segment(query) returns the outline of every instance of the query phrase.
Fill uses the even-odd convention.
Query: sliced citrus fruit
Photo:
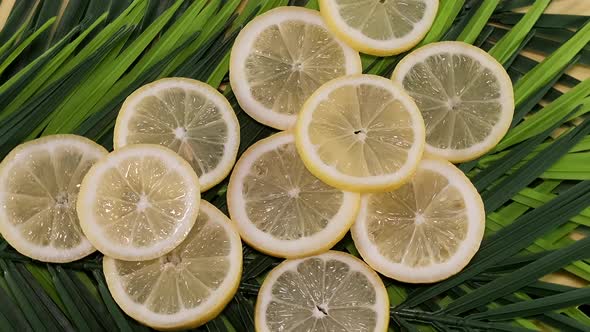
[[[406,91],[414,98],[424,118],[426,129],[426,151],[431,155],[446,159],[452,162],[463,162],[477,158],[492,149],[503,137],[509,129],[513,117],[514,107],[514,98],[511,80],[502,65],[487,53],[478,48],[462,42],[439,42],[420,48],[404,58],[395,69],[392,79],[401,83]]]
[[[4,159],[0,165],[0,232],[9,244],[22,254],[41,261],[58,263],[71,262],[86,256],[96,250],[82,232],[76,212],[76,205],[81,181],[92,165],[108,154],[106,149],[90,140],[76,135],[53,135],[30,141],[16,147]]]
[[[132,145],[116,150],[94,165],[83,180],[77,205],[77,211],[83,231],[95,247],[104,254],[121,260],[136,261],[157,258],[169,252],[180,244],[188,234],[194,223],[198,213],[200,199],[199,180],[191,166],[173,151],[158,145]]]
[[[408,50],[420,42],[430,29],[435,19],[439,4],[439,0],[319,0],[321,13],[330,29],[340,38],[357,50],[364,53],[380,56],[386,56],[398,54]]]
[[[199,214],[194,226],[184,241],[170,253],[156,259],[138,262],[123,261],[104,256],[103,267],[108,287],[115,300],[128,315],[141,322],[152,327],[165,330],[197,327],[216,317],[233,297],[239,286],[242,268],[242,248],[239,236],[225,215],[208,202],[201,200]]]
[[[256,330],[260,332],[301,331],[387,331],[389,318],[389,299],[382,281],[377,274],[363,262],[351,255],[336,251],[330,251],[321,255],[293,260],[286,260],[270,272],[264,281],[259,293],[256,304],[255,317]]]
[[[370,75],[358,75],[336,79],[325,84],[312,95],[305,104],[299,116],[296,128],[296,142],[298,151],[310,172],[327,183],[341,189],[361,192],[386,190],[400,186],[411,176],[422,156],[425,137],[424,124],[419,111],[412,99],[399,87],[391,81],[381,77]]]
[[[236,165],[229,182],[227,195],[228,207],[232,220],[236,225],[245,241],[255,248],[269,255],[280,257],[301,257],[323,252],[331,248],[347,233],[355,219],[360,199],[359,194],[343,191],[326,185],[307,171],[296,150],[294,134],[287,132],[282,132],[257,142],[244,153]]]
[[[331,35],[318,12],[304,8],[290,7],[282,7],[271,10],[248,23],[237,37],[231,53],[230,64],[230,83],[239,103],[244,110],[257,121],[269,126],[283,130],[292,127],[295,123],[297,114],[305,100],[322,84],[334,78],[362,72],[362,67],[358,53]]]
[[[203,192],[221,182],[230,172],[235,162],[240,141],[240,127],[236,116],[231,106],[225,97],[215,89],[204,83],[195,80],[183,78],[165,78],[149,84],[139,89],[128,97],[122,107],[117,119],[114,132],[114,145],[115,149],[132,144],[160,144],[176,152],[189,162],[199,177]]]
[[[445,279],[461,271],[476,253],[482,240],[485,226],[485,215],[484,208],[480,195],[466,176],[457,168],[446,160],[424,159],[410,182],[395,191],[363,195],[360,213],[352,229],[354,243],[364,260],[377,271],[391,278],[405,282],[418,283],[434,282]]]

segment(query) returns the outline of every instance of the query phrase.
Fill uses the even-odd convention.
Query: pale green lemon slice
[[[424,118],[426,129],[426,152],[452,162],[464,162],[477,158],[494,148],[507,132],[512,121],[514,109],[514,98],[511,80],[502,65],[486,52],[474,46],[460,42],[439,42],[420,48],[404,58],[395,69],[392,79],[402,84],[404,88],[415,100]]]
[[[92,253],[95,249],[82,232],[76,212],[76,203],[82,180],[92,165],[108,154],[106,149],[88,139],[74,135],[53,135],[27,142],[18,146],[7,155],[0,166],[0,231],[5,240],[19,252],[31,258],[46,262],[62,263],[74,261]]]
[[[94,165],[83,180],[77,204],[77,211],[82,228],[92,244],[105,255],[122,260],[135,261],[153,259],[166,254],[178,246],[186,237],[193,226],[198,213],[200,198],[199,180],[191,166],[173,151],[158,145],[132,145],[116,150]]]
[[[296,7],[279,7],[255,18],[242,29],[233,46],[230,61],[230,83],[239,103],[244,110],[257,121],[274,128],[284,130],[292,127],[295,123],[297,114],[305,101],[320,85],[334,78],[363,72],[358,53],[331,35],[317,11]]]
[[[260,332],[303,331],[369,331],[384,332],[388,330],[389,312],[389,300],[387,292],[380,277],[363,262],[351,255],[335,251],[330,251],[320,255],[294,260],[286,260],[268,274],[260,290],[256,304],[255,316],[256,330]]]
[[[222,94],[207,84],[192,79],[180,78],[165,78],[144,86],[129,96],[123,105],[117,119],[114,132],[114,145],[115,149],[132,144],[160,144],[176,152],[189,162],[199,177],[203,192],[221,182],[230,172],[235,162],[240,142],[240,127],[236,116],[231,106]]]
[[[233,297],[239,285],[242,268],[242,248],[239,236],[225,215],[208,202],[201,201],[199,215],[194,226],[184,241],[170,253],[157,259],[138,262],[131,262],[105,257],[103,261],[104,272],[109,289],[115,300],[126,313],[138,321],[157,329],[168,329],[192,328],[199,326],[216,317]]]
[[[360,197],[357,193],[346,192],[327,185],[307,171],[296,150],[294,134],[287,132],[283,132],[257,142],[244,153],[236,165],[231,177],[227,193],[228,207],[232,220],[236,225],[245,241],[258,250],[273,256],[284,257],[301,257],[323,252],[329,249],[342,239],[354,221],[358,208]]]
[[[322,15],[325,19],[327,24],[336,35],[357,50],[364,53],[380,56],[386,56],[398,54],[408,50],[420,42],[430,29],[435,19],[439,3],[439,0],[319,0]]]
[[[485,215],[484,208],[480,195],[466,176],[457,168],[446,160],[424,159],[410,182],[396,190],[390,192],[363,195],[360,213],[352,229],[352,235],[356,246],[364,260],[377,271],[391,278],[410,283],[420,283],[433,282],[448,278],[462,270],[476,253],[482,240],[485,226]]]

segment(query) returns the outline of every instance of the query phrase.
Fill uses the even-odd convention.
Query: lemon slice
[[[230,172],[235,162],[240,142],[240,127],[236,116],[229,102],[217,90],[206,84],[195,80],[182,78],[165,78],[144,86],[129,96],[123,105],[116,122],[114,133],[114,145],[115,149],[132,144],[159,144],[172,149],[189,162],[199,177],[203,192],[221,182]]]
[[[157,258],[171,251],[183,241],[193,226],[198,213],[200,197],[199,181],[197,176],[190,165],[173,151],[158,145],[146,145],[131,145],[113,152],[92,167],[82,182],[77,208],[81,226],[91,243],[104,254],[122,260],[137,261]]]
[[[106,149],[88,139],[74,135],[53,135],[34,140],[20,145],[8,154],[0,165],[0,232],[9,244],[24,255],[45,262],[62,263],[74,261],[93,253],[95,249],[82,232],[76,212],[76,203],[82,179],[92,165],[107,154]]]
[[[386,56],[398,54],[408,50],[422,40],[433,24],[438,9],[439,1],[435,0],[319,0],[321,12],[331,30],[340,38],[357,50],[364,53],[380,56]]]
[[[184,328],[193,328],[203,324],[217,316],[233,297],[239,286],[242,268],[242,248],[239,236],[225,215],[208,202],[201,200],[199,214],[195,224],[185,240],[175,249],[166,255],[153,260],[137,262],[122,261],[105,256],[103,260],[103,267],[108,287],[113,297],[118,304],[128,315],[141,322],[154,328],[163,330]]]
[[[514,98],[511,80],[503,67],[492,57],[481,49],[462,42],[440,42],[423,47],[413,52],[402,60],[394,71],[392,79],[403,84],[404,89],[414,98],[423,115],[426,127],[426,150],[429,154],[455,162],[469,161],[483,155],[497,145],[509,129],[513,117],[514,107]]]
[[[405,92],[391,81],[381,77],[370,75],[358,75],[336,79],[325,84],[312,95],[305,104],[299,116],[296,128],[296,142],[299,153],[310,172],[330,185],[346,190],[362,192],[386,190],[400,186],[414,171],[422,157],[425,137],[424,123],[414,102]]]
[[[345,236],[355,219],[360,201],[360,195],[356,193],[346,192],[328,186],[312,175],[305,167],[296,151],[294,134],[287,132],[282,132],[260,141],[249,148],[238,161],[230,179],[227,195],[228,207],[232,220],[236,225],[245,241],[258,250],[272,256],[285,257],[301,257],[323,252],[329,249]]]
[[[422,283],[433,282],[445,279],[461,271],[476,253],[482,240],[485,226],[485,215],[484,208],[480,195],[466,176],[457,168],[446,160],[424,159],[411,181],[397,190],[385,193],[367,194],[362,197],[361,210],[351,231],[355,245],[365,261],[377,271],[393,279],[411,283]]]
[[[255,313],[256,332],[301,331],[373,331],[384,332],[388,330],[389,312],[389,299],[382,281],[377,274],[363,262],[351,255],[335,251],[330,251],[321,255],[295,260],[286,260],[270,272],[264,281],[257,299]]]
[[[244,110],[257,121],[274,128],[284,130],[292,127],[295,123],[297,114],[305,100],[322,84],[334,78],[363,72],[358,53],[331,35],[318,12],[303,8],[281,6],[255,18],[242,29],[233,46],[230,61],[230,83],[239,103]]]

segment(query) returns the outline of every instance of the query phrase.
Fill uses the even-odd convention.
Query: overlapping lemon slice
[[[330,251],[320,255],[294,260],[287,260],[272,270],[267,276],[260,290],[256,304],[255,320],[257,332],[298,331],[369,331],[384,332],[388,330],[389,312],[389,300],[387,292],[380,277],[362,261],[348,254],[335,251]]]
[[[199,180],[191,166],[173,151],[159,145],[146,145],[132,145],[116,150],[94,165],[82,182],[80,193],[77,203],[77,210],[82,228],[92,244],[105,255],[122,260],[135,261],[153,259],[166,254],[178,246],[186,237],[193,226],[199,210],[200,194]]]
[[[439,3],[439,0],[319,0],[321,12],[332,32],[360,52],[380,56],[387,56],[401,53],[408,50],[420,42],[429,30],[435,19]]]
[[[240,130],[238,121],[232,107],[223,95],[209,85],[195,80],[183,78],[165,78],[144,86],[129,96],[123,105],[117,119],[114,134],[114,149],[133,144],[160,144],[176,152],[189,162],[199,177],[203,192],[222,181],[229,173],[235,162],[240,141]]]
[[[255,248],[272,256],[285,257],[300,257],[320,253],[329,249],[345,236],[355,218],[358,208],[360,197],[357,193],[346,192],[329,186],[314,176],[306,169],[295,148],[295,139],[292,133],[283,132],[262,140],[250,147],[239,160],[230,179],[227,195],[228,206],[232,220],[239,229],[243,239]]]
[[[155,328],[165,330],[196,327],[216,317],[233,297],[238,288],[242,269],[242,248],[239,236],[225,215],[208,202],[201,201],[199,215],[194,226],[184,241],[171,252],[154,260],[131,262],[105,257],[103,263],[106,280],[114,299],[125,312],[136,320]]]
[[[410,283],[420,283],[433,282],[445,279],[459,272],[467,265],[478,249],[482,240],[485,226],[485,215],[484,208],[480,195],[466,176],[456,167],[447,161],[435,159],[426,159],[421,162],[415,175],[410,182],[398,189],[390,192],[363,195],[360,213],[352,229],[352,235],[356,246],[364,260],[377,271],[391,278]]]
[[[82,232],[76,212],[76,204],[82,180],[92,165],[107,155],[107,151],[99,145],[83,137],[72,135],[53,135],[27,142],[18,146],[7,155],[0,166],[0,232],[9,244],[22,254],[41,261],[58,263],[69,262],[79,259],[95,251],[95,249]]]
[[[423,120],[415,103],[399,86],[387,79],[372,75],[356,75],[333,80],[325,84],[312,95],[305,104],[299,116],[295,133],[298,151],[310,172],[330,185],[346,190],[362,192],[383,191],[400,186],[412,175],[422,157],[425,141],[425,132]]]
[[[320,85],[334,78],[354,74],[360,74],[362,70],[359,54],[333,36],[328,30],[317,11],[296,7],[279,7],[255,18],[244,27],[236,39],[231,53],[230,68],[230,79],[232,88],[241,107],[257,121],[274,128],[284,130],[292,127],[295,123],[297,114],[305,101]]]
[[[514,98],[511,80],[502,65],[481,49],[462,42],[441,42],[428,45],[413,52],[404,58],[395,69],[392,79],[402,84],[404,88],[415,100],[424,118],[426,129],[426,150],[429,154],[455,162],[464,162],[477,158],[495,147],[509,129],[514,114]]]

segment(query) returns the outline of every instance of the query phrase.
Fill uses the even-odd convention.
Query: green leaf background
[[[504,65],[514,83],[516,108],[511,130],[494,151],[478,160],[460,165],[482,194],[487,212],[486,237],[479,252],[464,272],[434,285],[408,285],[384,278],[391,300],[391,331],[590,331],[590,319],[585,313],[590,302],[590,126],[586,113],[590,112],[590,32],[590,2],[569,0],[440,0],[439,12],[432,28],[420,45],[443,40],[460,40],[483,48]],[[275,131],[252,120],[239,106],[228,82],[229,52],[236,34],[250,19],[276,6],[294,5],[318,9],[317,0],[0,0],[0,153],[3,158],[17,144],[39,136],[60,133],[82,134],[111,149],[114,120],[125,97],[143,84],[166,76],[183,76],[202,80],[221,90],[232,104],[241,124],[241,151]],[[150,331],[124,314],[111,297],[102,274],[100,253],[70,264],[43,264],[21,255],[0,238],[0,331]],[[253,331],[253,314],[256,295],[266,273],[281,260],[264,255],[244,245],[244,272],[238,293],[219,317],[194,331]],[[364,72],[389,77],[402,55],[384,58],[362,55]],[[204,198],[226,212],[226,181],[203,194]],[[333,248],[358,255],[349,235]]]

